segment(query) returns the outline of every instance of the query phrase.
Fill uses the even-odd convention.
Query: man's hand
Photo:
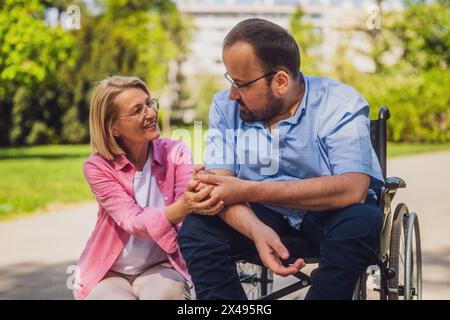
[[[204,165],[196,165],[194,169],[194,172],[193,179],[197,180],[197,175],[200,174],[215,174],[214,172],[209,170],[205,170],[205,169]],[[195,189],[197,192],[206,187],[210,186],[211,185],[203,182],[199,182]]]
[[[271,270],[272,272],[281,276],[288,276],[296,273],[306,265],[303,259],[298,259],[287,267],[282,264],[281,259],[285,260],[289,258],[289,253],[286,247],[282,243],[276,232],[268,226],[261,224],[262,225],[255,226],[252,231],[252,237],[258,251],[260,258],[265,266]]]
[[[200,173],[196,175],[196,179],[201,183],[214,186],[213,190],[211,191],[211,195],[217,195],[220,200],[224,201],[225,205],[229,205],[247,202],[249,201],[246,197],[250,181],[240,179],[235,177],[227,176],[216,175],[210,174]]]

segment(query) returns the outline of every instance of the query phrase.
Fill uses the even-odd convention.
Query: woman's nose
[[[156,117],[157,113],[155,109],[152,107],[147,107],[145,111],[145,118],[151,118]]]

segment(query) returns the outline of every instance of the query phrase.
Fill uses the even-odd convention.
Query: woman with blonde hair
[[[178,299],[189,298],[188,282],[190,278],[177,243],[177,233],[183,218],[192,213],[211,215],[218,213],[223,207],[223,202],[210,194],[212,187],[195,192],[198,182],[191,178],[194,171],[191,153],[185,145],[178,141],[161,138],[157,122],[158,102],[151,96],[146,84],[136,77],[113,76],[101,81],[94,90],[90,108],[90,130],[93,153],[84,164],[85,177],[99,205],[97,223],[79,260],[74,293],[76,299]]]

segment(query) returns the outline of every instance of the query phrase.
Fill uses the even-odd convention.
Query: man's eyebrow
[[[234,80],[232,81],[237,81],[242,82],[243,80],[237,77],[234,77],[232,76],[228,73],[227,73],[229,77],[232,77],[230,78]]]
[[[236,78],[232,77],[233,81],[236,82],[244,82],[244,80],[239,78]]]

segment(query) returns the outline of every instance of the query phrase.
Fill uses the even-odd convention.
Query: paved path
[[[423,299],[450,299],[450,152],[444,152],[405,157],[395,158],[388,161],[387,176],[397,176],[403,178],[407,184],[407,189],[400,190],[394,199],[394,207],[399,203],[406,203],[410,210],[416,212],[419,218],[422,243],[423,263]],[[292,282],[294,278],[290,277],[286,279],[276,278],[275,288]],[[289,298],[300,298],[304,296],[306,289],[296,294],[292,294]]]
[[[81,205],[74,206],[9,222],[0,223],[0,299],[72,299],[71,292],[66,288],[67,268],[74,264],[82,250],[89,235],[95,224],[97,207],[96,203],[89,202]],[[419,214],[421,227],[424,265],[424,299],[450,299],[450,152],[444,152],[393,159],[389,161],[388,174],[403,177],[408,185],[408,189],[400,191],[394,203],[403,202]],[[275,286],[277,287],[293,280],[276,278]],[[299,292],[295,297],[302,297],[305,292]]]

